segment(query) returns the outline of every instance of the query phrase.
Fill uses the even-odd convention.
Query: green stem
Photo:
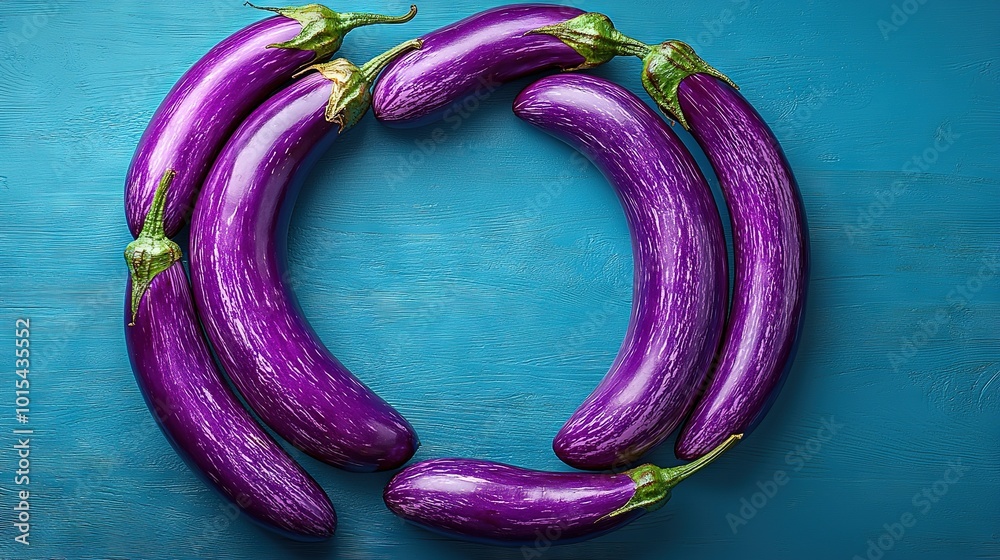
[[[623,39],[619,46],[619,50],[616,54],[619,56],[634,56],[642,59],[650,50],[650,45],[636,41],[624,35],[619,33]]]
[[[156,237],[166,237],[164,224],[165,218],[166,194],[176,175],[176,171],[172,169],[167,169],[161,178],[154,195],[149,212],[148,212],[139,236]]]
[[[249,2],[244,3],[248,6],[257,9],[269,11],[300,22],[302,28],[297,36],[288,41],[268,45],[268,48],[282,48],[312,51],[315,55],[311,62],[325,59],[340,49],[347,33],[353,29],[364,26],[376,24],[395,24],[408,22],[417,14],[416,5],[411,5],[408,13],[398,16],[391,16],[371,13],[351,12],[339,13],[319,4],[311,4],[294,7],[273,7],[257,6]]]
[[[269,11],[280,14],[282,9],[282,8],[262,6],[258,6],[248,1],[244,1],[244,6],[248,6],[252,8],[260,10]]]
[[[126,248],[124,255],[129,268],[132,281],[131,304],[131,319],[128,326],[134,326],[141,300],[155,277],[181,259],[182,253],[181,248],[166,236],[164,226],[165,209],[167,192],[176,174],[175,170],[167,169],[164,173],[154,194],[150,209],[146,217],[140,234]]]
[[[560,23],[542,27],[528,32],[527,34],[546,34],[554,36],[583,56],[585,62],[569,70],[574,70],[591,68],[607,62],[616,56],[635,56],[641,58],[649,51],[650,47],[619,32],[608,16],[595,12],[589,12]]]
[[[741,433],[729,437],[721,444],[703,456],[693,461],[686,464],[674,467],[664,468],[662,470],[667,480],[671,481],[671,488],[675,486],[690,476],[715,460],[737,443],[743,437]]]
[[[672,489],[681,482],[719,457],[742,438],[742,433],[728,437],[724,442],[702,457],[685,465],[667,468],[661,468],[651,464],[642,465],[625,472],[632,478],[636,486],[634,494],[625,505],[610,513],[606,517],[612,517],[641,509],[651,511],[663,506],[670,498]]]
[[[379,14],[352,12],[341,13],[340,17],[346,29],[352,29],[363,26],[375,24],[396,24],[405,23],[411,21],[417,13],[417,6],[411,4],[408,13],[398,16],[391,16]]]
[[[422,48],[423,44],[422,39],[414,39],[400,44],[374,57],[360,67],[360,71],[365,81],[373,84],[378,75],[390,63],[396,58],[402,54],[411,50],[418,50]]]
[[[606,15],[594,12],[589,12],[561,23],[535,29],[527,34],[546,34],[554,36],[573,49],[584,58],[584,63],[570,70],[589,68],[602,64],[617,56],[636,56],[643,61],[642,83],[648,93],[667,116],[679,122],[688,130],[689,126],[679,101],[679,87],[681,82],[690,75],[702,73],[715,77],[738,89],[730,79],[700,58],[690,46],[680,41],[672,40],[656,45],[649,45],[625,35],[618,31]]]

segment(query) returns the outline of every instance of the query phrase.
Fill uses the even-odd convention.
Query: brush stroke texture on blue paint
[[[138,395],[124,349],[120,311],[126,270],[120,254],[130,237],[124,223],[121,188],[133,148],[158,102],[187,67],[222,37],[263,16],[233,0],[209,0],[196,9],[186,2],[28,0],[0,5],[0,328],[0,354],[9,355],[0,380],[0,483],[0,558],[536,558],[779,558],[852,559],[908,511],[916,517],[884,559],[1000,557],[1000,319],[1000,164],[997,159],[1000,106],[1000,4],[928,0],[884,36],[878,21],[893,22],[894,2],[815,2],[728,0],[626,3],[598,0],[576,5],[609,14],[620,29],[648,42],[675,37],[692,43],[706,59],[730,75],[778,134],[799,180],[811,228],[813,269],[804,335],[789,381],[762,427],[721,461],[677,489],[669,506],[620,531],[586,543],[524,552],[455,542],[405,525],[386,511],[379,495],[389,475],[341,473],[294,452],[331,495],[342,521],[334,541],[321,545],[292,544],[239,519],[173,454]],[[573,158],[571,150],[511,116],[509,105],[524,81],[494,93],[466,119],[412,131],[389,130],[368,118],[324,156],[299,198],[290,234],[290,263],[303,309],[333,353],[412,421],[424,444],[416,457],[474,456],[545,469],[566,469],[550,451],[551,436],[605,373],[625,333],[631,298],[631,254],[625,220],[614,194],[595,169]],[[13,322],[24,315],[32,320],[31,547],[14,544],[13,358]],[[357,60],[494,4],[426,0],[413,23],[352,31],[341,54]],[[913,497],[938,481],[956,458],[969,469],[930,509]],[[640,92],[638,60],[617,60],[595,72]],[[409,2],[379,0],[332,7],[401,13]],[[780,471],[789,479],[765,504],[754,494]],[[675,463],[668,443],[650,457],[661,464]],[[823,422],[841,425],[831,437]]]

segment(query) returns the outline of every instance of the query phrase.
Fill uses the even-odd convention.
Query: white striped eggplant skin
[[[704,73],[696,73],[679,82],[679,104],[694,136],[705,151],[719,179],[732,222],[735,265],[733,301],[719,355],[711,380],[676,441],[675,452],[678,458],[693,459],[703,455],[727,435],[736,431],[750,433],[762,420],[777,396],[791,367],[804,321],[809,271],[809,241],[805,213],[799,189],[783,151],[766,123],[746,100],[725,81]]]
[[[153,278],[135,313],[132,306],[132,280],[128,281],[125,311],[125,340],[133,371],[141,393],[167,439],[195,473],[250,519],[267,528],[297,540],[323,540],[333,535],[336,527],[335,511],[324,491],[257,423],[243,407],[218,371],[197,319],[192,295],[180,257],[180,249],[167,240],[162,229],[162,213],[169,177],[169,173],[154,200],[158,202],[150,213],[151,218],[128,254],[133,257],[145,249],[166,257],[167,268]]]
[[[465,111],[461,106],[472,94],[483,98],[501,85],[515,79],[549,69],[570,70],[594,67],[608,61],[619,52],[634,53],[638,44],[618,33],[610,19],[601,14],[587,13],[570,6],[531,3],[506,5],[489,9],[425,35],[423,48],[403,56],[388,67],[373,91],[373,112],[380,121],[390,126],[409,127],[427,124],[441,118],[449,121]],[[572,26],[572,35],[587,37],[590,48],[582,55],[555,37],[539,32],[544,29],[565,24]]]
[[[733,299],[716,363],[706,390],[683,427],[674,447],[676,456],[683,459],[699,458],[731,432],[750,433],[762,420],[774,402],[791,367],[801,334],[805,313],[810,261],[808,229],[801,195],[789,163],[770,128],[728,77],[702,60],[688,44],[674,40],[647,46],[643,55],[642,84],[663,112],[687,128],[705,152],[718,178],[731,219],[735,268]]]
[[[411,458],[419,443],[412,427],[399,413],[356,378],[327,349],[305,319],[287,282],[284,253],[288,222],[297,191],[315,160],[334,142],[340,130],[354,124],[370,106],[369,84],[387,59],[419,44],[411,41],[384,54],[359,69],[341,58],[290,84],[256,109],[234,134],[220,154],[199,196],[191,226],[191,275],[199,313],[223,367],[250,407],[280,436],[318,460],[349,470],[370,471],[396,468]]]
[[[126,252],[131,271],[125,336],[133,371],[146,401],[166,436],[193,470],[252,519],[293,539],[322,540],[333,534],[337,518],[326,494],[247,413],[218,372],[196,316],[187,280],[179,262],[181,248],[169,240],[185,224],[203,179],[227,137],[250,110],[312,59],[324,58],[339,49],[345,34],[352,28],[373,23],[395,23],[411,20],[416,10],[396,19],[372,14],[336,13],[318,4],[272,10],[280,15],[253,24],[222,41],[186,72],[161,103],[138,144],[126,177],[125,212],[129,228],[136,239]],[[161,174],[168,185],[173,181],[169,200],[161,193],[153,222],[147,223],[147,214],[156,199]]]
[[[645,45],[631,38],[616,44],[640,45],[632,52],[617,51],[643,59],[642,84],[661,110],[689,130],[707,155],[719,180],[731,219],[735,268],[733,299],[719,353],[709,384],[677,439],[674,450],[678,458],[689,459],[699,457],[732,432],[750,433],[763,419],[776,398],[791,367],[802,329],[809,274],[809,238],[804,206],[794,174],[774,134],[730,79],[707,63],[687,44],[673,39],[656,45]],[[593,49],[591,38],[580,34],[568,23],[542,31],[557,36],[580,53]]]
[[[629,91],[602,78],[578,74],[561,74],[544,78],[528,86],[515,100],[514,113],[586,154],[609,180],[619,196],[630,228],[634,261],[633,305],[627,334],[607,375],[556,435],[553,446],[558,457],[573,467],[596,470],[618,468],[634,461],[666,439],[678,427],[691,408],[699,388],[707,374],[722,333],[728,290],[727,255],[721,220],[707,182],[682,142],[656,113]]]
[[[584,12],[573,7],[548,4],[515,4],[492,8],[425,35],[423,48],[404,56],[388,67],[373,91],[373,114],[384,124],[403,127],[423,125],[443,117],[446,110],[479,88],[491,91],[502,83],[545,68],[570,68],[584,63],[584,58],[555,38],[542,35],[525,35],[531,30],[570,19]]]
[[[501,546],[528,546],[540,535],[558,536],[555,544],[568,544],[599,536],[627,524],[646,512],[639,507],[614,516],[609,514],[625,507],[636,493],[636,482],[626,473],[608,474],[535,471],[490,461],[470,459],[432,459],[407,466],[391,480],[384,491],[383,498],[390,511],[415,525],[447,536]]]
[[[228,37],[214,47],[191,67],[172,88],[154,114],[139,142],[128,171],[125,192],[125,211],[133,236],[138,235],[152,200],[157,181],[166,169],[173,169],[177,174],[170,201],[165,210],[165,232],[172,238],[188,220],[199,189],[220,149],[239,124],[252,110],[292,77],[294,73],[313,60],[325,58],[339,49],[346,34],[355,27],[378,23],[399,23],[408,21],[417,13],[414,6],[407,15],[394,18],[375,14],[337,13],[317,3],[295,8],[267,9],[280,15],[254,23]]]
[[[522,546],[525,558],[534,557],[538,550],[530,548],[542,536],[552,545],[568,544],[593,538],[622,527],[645,513],[660,508],[668,501],[675,486],[719,457],[741,438],[735,434],[710,453],[698,460],[681,466],[666,468],[645,464],[621,473],[577,473],[536,471],[484,460],[468,459],[431,459],[406,467],[389,482],[382,497],[390,510],[405,520],[426,529],[459,539],[505,546]]]

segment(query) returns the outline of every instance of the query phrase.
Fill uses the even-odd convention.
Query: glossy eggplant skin
[[[388,508],[402,518],[429,530],[468,540],[509,546],[530,545],[540,538],[558,544],[567,544],[595,537],[622,526],[643,514],[645,510],[638,509],[608,517],[612,513],[625,506],[635,493],[636,484],[628,474],[564,473],[534,471],[488,461],[468,459],[434,459],[411,465],[396,475],[386,487],[383,497]]]
[[[513,4],[484,11],[423,36],[423,47],[400,57],[383,72],[373,92],[373,112],[380,121],[391,126],[419,126],[447,116],[448,108],[479,90],[481,95],[487,95],[504,83],[546,69],[571,69],[584,63],[584,57],[552,35],[526,34],[541,27],[558,24],[584,13],[577,8],[547,4]]]
[[[151,203],[158,180],[166,168],[178,172],[166,210],[165,229],[168,237],[174,236],[189,218],[199,189],[215,157],[237,125],[274,90],[291,78],[292,74],[315,56],[312,51],[267,47],[272,44],[288,41],[301,31],[301,23],[283,16],[275,16],[252,24],[230,36],[215,46],[186,72],[168,93],[153,116],[139,142],[128,171],[125,193],[125,208],[129,226],[134,236],[138,234]]]
[[[335,532],[336,517],[333,507],[322,489],[252,418],[226,384],[216,367],[198,323],[188,281],[181,261],[176,263],[155,277],[141,301],[134,325],[125,327],[125,337],[130,360],[139,388],[167,439],[195,472],[256,522],[283,535],[300,540],[324,540]],[[131,306],[132,285],[129,280],[125,308],[126,325],[132,319]]]
[[[674,448],[678,458],[691,459],[702,456],[731,433],[749,432],[760,422],[776,397],[791,366],[803,322],[809,270],[809,244],[805,214],[799,190],[790,167],[774,135],[752,106],[734,88],[707,74],[694,74],[682,80],[678,89],[680,105],[693,135],[706,153],[718,177],[732,221],[735,267],[733,300],[717,363],[708,388],[685,424]]]
[[[608,374],[556,435],[552,447],[565,463],[581,469],[616,469],[634,461],[668,437],[687,415],[708,372],[722,333],[728,292],[727,254],[721,220],[707,182],[682,142],[655,112],[628,90],[601,78],[579,74],[562,74],[546,77],[528,86],[515,100],[514,111],[520,117],[587,154],[615,188],[622,203],[631,233],[634,264],[633,304],[627,334]]]
[[[382,496],[387,507],[397,515],[424,528],[461,539],[501,545],[535,545],[546,549],[552,545],[567,544],[595,537],[623,526],[643,514],[660,508],[668,502],[674,487],[721,456],[743,437],[735,433],[700,459],[683,465],[665,468],[644,464],[624,472],[610,473],[564,473],[535,471],[488,461],[471,459],[437,459],[421,462],[404,469],[389,482]],[[521,548],[525,557],[537,556],[539,549]]]
[[[411,458],[419,442],[409,422],[355,377],[326,348],[305,319],[287,282],[284,259],[288,220],[297,190],[314,162],[338,136],[338,126],[323,117],[332,84],[317,72],[304,76],[265,102],[240,126],[220,154],[202,189],[191,224],[191,275],[199,313],[223,367],[248,404],[268,426],[299,449],[324,462],[350,470],[369,471],[396,468]]]

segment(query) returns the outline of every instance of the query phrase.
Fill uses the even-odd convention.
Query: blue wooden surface
[[[587,543],[526,552],[453,542],[402,523],[386,510],[379,495],[390,475],[341,473],[294,452],[334,499],[341,521],[336,538],[324,545],[296,545],[230,516],[222,501],[183,465],[157,430],[138,393],[124,351],[120,307],[126,272],[120,253],[129,239],[122,215],[122,181],[135,144],[158,102],[184,70],[221,38],[262,16],[234,0],[100,3],[77,0],[25,0],[0,6],[0,356],[0,558],[537,558],[854,558],[1000,558],[1000,258],[998,134],[1000,130],[1000,4],[988,2],[714,0],[628,3],[588,0],[577,5],[609,14],[622,30],[650,42],[670,37],[686,40],[736,81],[779,136],[801,185],[811,229],[813,268],[805,330],[796,365],[776,405],[759,430],[711,468],[678,488],[670,505],[620,531]],[[524,82],[501,89],[435,144],[431,128],[390,131],[369,118],[327,153],[298,201],[291,230],[290,261],[302,305],[322,338],[340,359],[410,419],[424,441],[416,459],[454,455],[482,457],[535,468],[566,470],[550,450],[550,438],[606,371],[625,332],[631,296],[631,257],[625,218],[612,191],[595,169],[572,158],[572,151],[510,115],[510,101]],[[30,547],[14,543],[14,321],[30,316],[33,355]],[[423,0],[412,24],[354,31],[341,53],[360,61],[398,42],[487,7],[469,0]],[[637,60],[617,60],[596,72],[639,91]],[[401,12],[409,2],[373,0],[333,8]],[[650,457],[661,464],[675,463],[667,444]],[[781,470],[789,479],[782,487],[768,485]],[[961,461],[964,473],[947,472],[949,461]]]

